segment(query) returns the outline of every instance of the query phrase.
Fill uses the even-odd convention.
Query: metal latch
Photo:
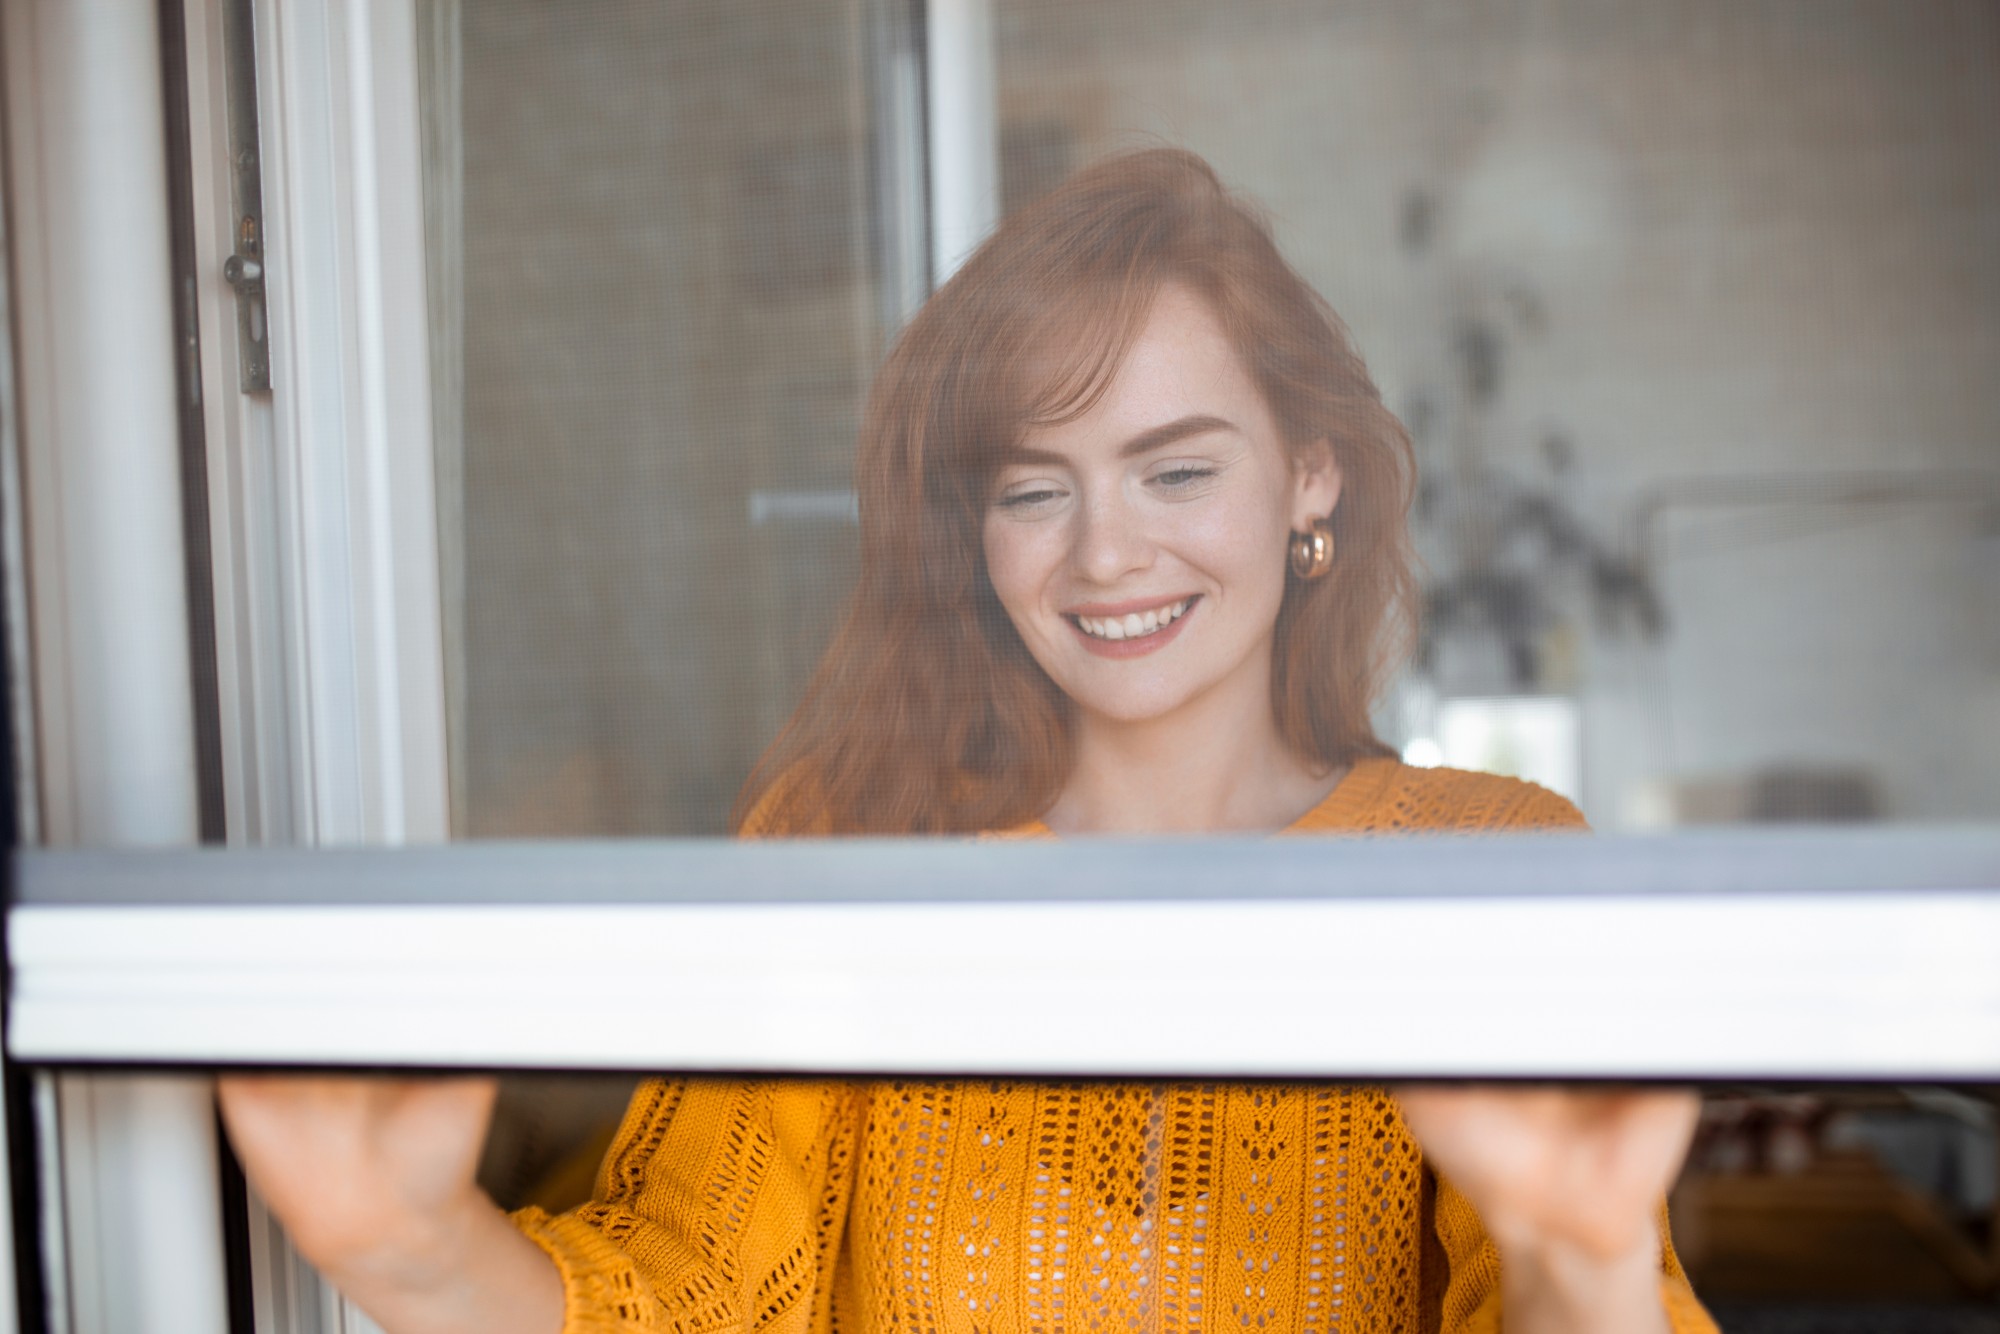
[[[256,219],[245,214],[240,222],[237,252],[224,261],[223,276],[235,291],[238,311],[239,365],[239,387],[245,391],[264,391],[270,389],[270,382],[264,278],[260,239],[256,234]]]
[[[252,8],[250,0],[229,0],[223,5],[224,47],[228,84],[227,111],[232,200],[236,222],[233,253],[223,264],[223,276],[235,292],[237,307],[239,388],[246,393],[271,389],[264,265],[265,258]]]

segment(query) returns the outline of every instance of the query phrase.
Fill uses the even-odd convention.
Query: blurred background
[[[1781,820],[1993,821],[2000,802],[2000,8],[1983,0],[1243,0],[993,0],[991,6],[863,0],[650,3],[434,0],[421,9],[454,829],[461,838],[721,834],[738,785],[788,713],[837,616],[855,569],[851,462],[861,400],[888,341],[957,254],[943,245],[935,135],[968,133],[985,163],[959,192],[990,220],[1102,153],[1157,142],[1191,147],[1268,210],[1287,256],[1336,306],[1419,448],[1426,632],[1378,723],[1409,760],[1520,773],[1572,796],[1605,831]],[[1881,1089],[1814,1096],[1718,1091],[1676,1211],[1698,1287],[1741,1329],[1988,1328],[2000,1277],[1992,1103],[1973,1090]],[[488,1159],[496,1191],[516,1198],[588,1188],[577,1168],[622,1084],[519,1084]]]

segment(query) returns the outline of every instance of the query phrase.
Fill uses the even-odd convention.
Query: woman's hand
[[[1508,1330],[1667,1329],[1659,1295],[1659,1238],[1655,1212],[1678,1172],[1695,1126],[1700,1104],[1692,1092],[1648,1090],[1594,1091],[1539,1087],[1430,1087],[1397,1089],[1404,1120],[1434,1166],[1476,1209],[1502,1255]]]
[[[563,1300],[559,1276],[542,1251],[516,1230],[476,1185],[475,1172],[495,1094],[493,1081],[236,1076],[218,1080],[218,1098],[226,1128],[252,1185],[283,1224],[301,1253],[393,1334],[428,1334],[453,1330],[552,1332],[561,1326]]]

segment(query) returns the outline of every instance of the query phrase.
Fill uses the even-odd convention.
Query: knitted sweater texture
[[[742,1331],[987,1334],[1238,1331],[1254,1334],[1469,1334],[1500,1329],[1500,1258],[1469,1203],[1427,1167],[1383,1089],[1311,1085],[1006,1081],[651,1080],[640,1088],[600,1169],[592,1202],[559,1217],[524,1209],[514,1221],[556,1261],[566,1290],[566,1333]],[[1353,834],[1577,828],[1582,819],[1561,797],[1515,780],[1365,760],[1287,834]],[[1675,1334],[1713,1334],[1666,1237],[1662,1212],[1661,1290]],[[1161,993],[1124,1016],[1077,1016],[1077,1022],[1169,1022],[1183,979],[1162,979]],[[1381,1015],[1313,1016],[1314,1022],[1394,1022],[1388,997]]]

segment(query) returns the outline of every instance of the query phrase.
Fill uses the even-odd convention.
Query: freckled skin
[[[1332,511],[1340,484],[1330,460],[1311,470],[1295,464],[1260,393],[1206,302],[1182,287],[1163,288],[1145,327],[1102,399],[1080,419],[1031,431],[1022,446],[1062,461],[1011,464],[1000,471],[983,532],[988,571],[997,595],[1036,661],[1079,708],[1109,723],[1159,722],[1218,692],[1268,698],[1275,623],[1285,586],[1288,536]],[[1156,606],[1190,595],[1200,598],[1171,642],[1155,653],[1112,660],[1092,653],[1065,612],[1077,607],[1148,599]],[[1130,458],[1120,448],[1146,430],[1196,414],[1231,423]]]

